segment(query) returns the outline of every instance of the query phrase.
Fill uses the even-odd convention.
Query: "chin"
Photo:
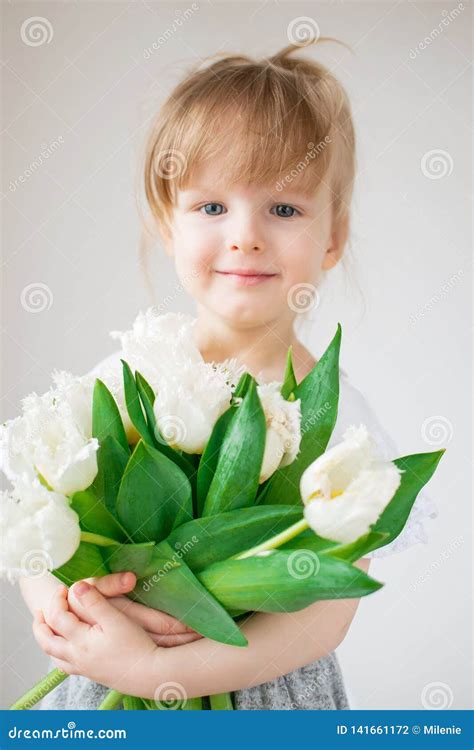
[[[229,299],[224,299],[219,306],[213,308],[215,313],[226,320],[229,324],[243,328],[251,328],[269,323],[274,318],[269,313],[269,309],[268,304],[254,304],[240,300],[236,301]]]

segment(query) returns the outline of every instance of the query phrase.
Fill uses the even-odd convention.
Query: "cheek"
[[[199,299],[200,294],[203,290],[207,290],[212,282],[212,269],[215,264],[215,255],[208,242],[196,242],[195,236],[193,242],[182,242],[177,248],[175,252],[175,268],[180,281],[190,294]]]
[[[287,253],[283,256],[281,265],[283,274],[283,279],[286,290],[288,290],[295,285],[303,283],[317,285],[320,279],[322,263],[324,252],[313,241],[301,242],[302,238],[300,237],[298,242],[294,244]]]

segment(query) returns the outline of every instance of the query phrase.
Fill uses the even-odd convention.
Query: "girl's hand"
[[[185,644],[199,639],[203,636],[182,623],[171,615],[136,602],[123,595],[134,589],[136,582],[136,577],[133,572],[111,574],[104,576],[84,579],[95,586],[109,601],[112,605],[125,614],[144,629],[157,645],[167,648]],[[94,624],[87,616],[88,614],[74,596],[74,592],[70,590],[70,603],[74,612],[84,621]]]
[[[125,614],[133,621],[142,627],[157,645],[167,648],[185,644],[202,638],[202,636],[170,615],[133,601],[124,595],[134,589],[136,582],[136,575],[130,571],[125,573],[116,573],[98,577],[92,577],[84,579],[95,586],[102,595],[107,598],[110,604]],[[81,620],[92,625],[96,624],[90,614],[81,604],[70,588],[69,599],[72,610]],[[49,606],[45,606],[43,611],[48,621]],[[58,589],[60,585],[58,580]]]
[[[60,586],[53,595],[47,619],[41,609],[36,611],[33,626],[35,636],[42,649],[53,658],[56,666],[68,674],[80,674],[126,694],[141,695],[140,675],[155,656],[159,648],[144,630],[107,601],[97,589],[84,580],[73,585],[71,590],[96,623],[92,625],[81,621],[71,609],[68,600],[68,587]]]

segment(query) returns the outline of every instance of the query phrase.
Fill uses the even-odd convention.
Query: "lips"
[[[250,277],[267,276],[273,276],[277,274],[267,273],[252,269],[243,270],[239,269],[231,269],[233,270],[224,271],[216,270],[217,273],[229,275],[234,275]]]
[[[236,270],[230,271],[221,271],[217,270],[216,272],[231,283],[245,287],[258,285],[270,280],[277,276],[277,274],[270,274],[257,271],[253,271],[249,269],[243,270]]]

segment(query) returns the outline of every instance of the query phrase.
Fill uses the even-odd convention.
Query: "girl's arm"
[[[154,698],[159,692],[160,685],[169,682],[179,683],[185,696],[190,698],[248,688],[277,678],[329,654],[341,643],[347,633],[360,601],[356,598],[319,601],[300,611],[291,613],[259,613],[251,616],[240,626],[248,641],[248,647],[228,646],[209,639],[204,639],[177,648],[157,649],[144,676],[142,697]],[[362,558],[354,565],[367,572],[370,565],[370,558]]]
[[[320,601],[296,613],[258,614],[250,617],[242,627],[250,645],[244,648],[226,645],[207,639],[168,649],[158,647],[143,629],[111,605],[95,586],[83,581],[73,585],[72,590],[62,585],[52,597],[51,611],[47,617],[40,610],[34,614],[33,631],[39,644],[55,661],[55,665],[69,674],[80,674],[123,693],[139,697],[162,699],[164,685],[174,683],[180,685],[180,693],[189,698],[241,689],[271,680],[331,653],[343,641],[358,605],[359,599]],[[363,558],[356,565],[367,572],[371,561]],[[94,626],[80,619],[84,610],[93,618]]]

